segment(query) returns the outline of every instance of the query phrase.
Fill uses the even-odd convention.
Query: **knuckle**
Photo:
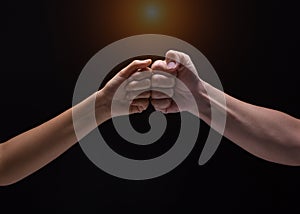
[[[133,64],[138,64],[139,62],[139,60],[133,60]]]
[[[133,60],[131,64],[131,66],[135,68],[138,67],[139,63],[139,60]]]
[[[151,68],[154,69],[159,69],[163,68],[162,63],[164,62],[161,60],[157,60],[152,64]]]
[[[166,76],[168,75],[158,74],[154,74],[152,77],[152,87],[156,87],[167,88],[173,87],[175,85],[175,81],[174,77]]]

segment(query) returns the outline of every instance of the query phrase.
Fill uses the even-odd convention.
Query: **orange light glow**
[[[86,8],[87,10],[86,16],[77,16],[81,19],[75,23],[82,23],[81,32],[85,38],[89,37],[88,41],[95,47],[109,44],[115,41],[129,36],[141,34],[163,34],[173,36],[184,40],[191,43],[196,40],[198,42],[205,43],[213,41],[212,36],[214,28],[215,13],[211,13],[212,7],[206,2],[193,0],[189,1],[185,0],[174,0],[170,1],[164,0],[138,0],[116,1],[111,0],[104,3],[99,2],[93,3]],[[88,43],[85,39],[84,44]]]
[[[139,16],[137,17],[137,21],[138,19],[140,25],[153,25],[157,26],[157,27],[163,23],[166,16],[167,11],[163,4],[159,2],[143,2],[138,6]]]

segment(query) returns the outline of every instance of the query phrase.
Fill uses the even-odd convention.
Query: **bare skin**
[[[174,96],[178,96],[182,97],[183,101],[186,105],[184,110],[190,112],[203,120],[208,124],[218,131],[219,127],[218,120],[215,125],[211,123],[210,108],[214,108],[221,114],[226,111],[227,117],[224,135],[234,143],[254,155],[269,161],[287,165],[300,165],[300,120],[284,113],[275,110],[257,106],[239,100],[215,88],[200,78],[189,56],[183,53],[171,50],[166,53],[166,60],[162,61],[160,60],[153,63],[152,69],[164,71],[174,75],[184,83],[190,90],[197,101],[198,109],[188,105],[190,97],[186,96],[184,91],[175,86],[174,91]],[[151,102],[155,109],[164,113],[178,112],[179,110],[176,104],[168,97],[161,99],[152,96]],[[222,105],[216,98],[221,96],[225,97],[226,105]],[[208,89],[214,96],[208,96],[206,92]],[[157,91],[156,96],[159,97]]]
[[[74,130],[73,123],[72,112],[76,112],[83,117],[79,122],[82,128],[81,137],[83,137],[93,130],[96,126],[89,124],[89,120],[85,119],[89,113],[86,108],[95,97],[96,100],[95,109],[98,125],[111,118],[111,105],[114,93],[122,83],[128,79],[134,73],[142,69],[146,69],[151,64],[151,60],[144,60],[142,61],[136,60],[123,69],[113,78],[108,82],[104,88],[92,95],[75,106],[52,119],[44,123],[39,126],[17,136],[0,145],[0,186],[12,184],[31,174],[56,158],[76,143],[78,140]],[[141,112],[147,108],[149,104],[149,100],[147,96],[146,98],[138,98],[131,101],[129,112],[131,114]],[[124,109],[124,102],[129,102],[123,97],[117,97],[118,110],[118,115],[128,114],[128,109]]]
[[[81,131],[80,138],[84,137],[98,125],[111,118],[111,104],[114,100],[118,110],[115,116],[143,112],[148,106],[150,100],[155,109],[164,113],[171,113],[180,112],[172,97],[177,96],[183,102],[181,111],[187,111],[202,119],[218,131],[219,127],[218,121],[213,125],[210,116],[212,107],[218,110],[220,114],[227,113],[227,120],[224,135],[233,142],[254,155],[270,161],[288,165],[300,165],[300,120],[278,111],[249,104],[234,98],[215,88],[201,79],[197,74],[196,70],[190,58],[186,54],[175,51],[168,51],[164,61],[159,60],[155,62],[150,69],[151,60],[135,61],[123,69],[100,90],[78,104],[49,121],[39,126],[0,144],[0,185],[8,185],[18,181],[34,172],[53,160],[75,144],[79,140],[75,133],[72,115],[75,111],[80,117],[79,124]],[[91,115],[87,107],[95,100],[95,109],[97,124],[90,124],[87,118]],[[192,95],[179,85],[175,84],[174,76],[181,80],[188,88]],[[124,81],[128,81],[122,93],[115,97],[114,94]],[[226,100],[226,106],[217,101],[219,96],[224,96]],[[189,105],[189,100],[194,98],[197,102],[197,107]],[[207,95],[206,90],[212,91],[212,96]],[[129,101],[130,109],[125,109]],[[156,91],[156,87],[165,93]],[[148,89],[148,91],[140,92]]]

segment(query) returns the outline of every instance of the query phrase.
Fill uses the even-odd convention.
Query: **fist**
[[[167,73],[163,71],[154,70],[150,70],[144,71],[146,70],[142,70],[135,73],[127,80],[128,82],[125,88],[126,88],[127,95],[126,98],[133,101],[136,100],[148,98],[153,99],[159,99],[163,102],[166,107],[172,102],[172,98],[174,94],[174,89],[176,82],[175,76]]]
[[[189,56],[184,53],[176,51],[171,50],[166,53],[166,59],[162,61],[162,60],[155,61],[151,67],[154,72],[157,70],[162,71],[168,74],[176,77],[176,83],[174,89],[174,94],[172,100],[168,99],[162,99],[158,97],[153,97],[151,102],[155,109],[163,112],[164,113],[173,113],[181,111],[188,111],[193,113],[197,111],[197,107],[193,104],[192,100],[196,100],[192,92],[197,92],[200,80],[196,70]],[[174,102],[175,99],[177,103]]]

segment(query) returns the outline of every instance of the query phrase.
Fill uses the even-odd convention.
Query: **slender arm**
[[[123,85],[122,83],[127,80],[130,76],[136,72],[146,68],[151,64],[151,60],[135,60],[124,68],[107,83],[104,88],[96,92],[78,104],[52,119],[35,128],[21,134],[1,144],[0,145],[0,186],[12,184],[31,174],[59,156],[103,122],[111,118],[111,105],[114,98],[116,107],[119,111],[116,116],[141,112],[146,109],[149,103],[148,98],[142,98],[131,101],[125,99],[126,93],[121,96],[114,96],[117,89]],[[95,116],[96,118],[96,123],[90,119]],[[76,132],[75,134],[74,123],[76,123]],[[96,111],[92,111],[93,106]],[[73,115],[76,115],[75,120]],[[128,110],[129,103],[130,105]]]
[[[0,145],[0,185],[8,185],[16,182],[25,177],[44,166],[48,163],[56,158],[72,146],[78,141],[73,126],[72,111],[82,112],[82,118],[86,117],[90,113],[85,110],[90,101],[93,95],[86,99],[74,107],[69,109],[52,119],[44,123],[39,126],[21,134],[1,144]],[[95,112],[102,112],[98,114],[97,123],[100,124],[109,118],[109,113],[104,103],[100,102],[104,100],[100,91],[96,94],[99,103],[96,107]],[[82,126],[84,131],[83,136],[87,134],[95,128],[88,123],[88,120],[80,120],[80,126]]]

